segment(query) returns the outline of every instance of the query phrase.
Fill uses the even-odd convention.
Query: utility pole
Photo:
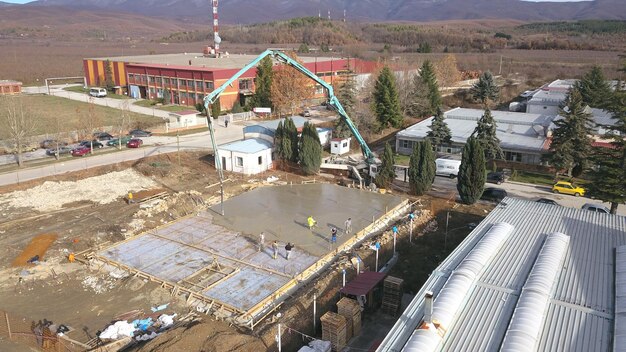
[[[500,54],[499,70],[498,76],[499,75],[501,75],[502,69],[503,56],[501,55]]]

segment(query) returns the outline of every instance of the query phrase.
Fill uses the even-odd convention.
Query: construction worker
[[[350,234],[352,231],[352,222],[350,217],[345,221],[344,226],[344,233],[346,234]]]
[[[278,251],[278,243],[276,239],[272,244],[273,254],[273,259],[277,259]]]
[[[331,244],[336,243],[337,241],[337,229],[333,227],[331,230]]]
[[[313,228],[316,224],[316,220],[311,216],[309,216],[307,220],[307,222],[309,229],[313,229]]]
[[[288,242],[286,246],[285,245],[286,254],[286,258],[288,261],[291,254],[291,250],[293,249],[294,245],[289,242]]]
[[[73,263],[75,260],[75,254],[73,253],[69,253],[68,257],[68,261],[71,263]]]
[[[134,203],[133,196],[132,192],[129,191],[128,196],[128,204]]]

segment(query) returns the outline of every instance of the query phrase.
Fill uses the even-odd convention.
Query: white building
[[[218,148],[223,170],[241,173],[248,175],[260,173],[268,170],[273,167],[272,158],[272,143],[260,138],[252,138],[221,145]]]

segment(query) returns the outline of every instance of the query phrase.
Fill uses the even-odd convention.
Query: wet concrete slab
[[[342,243],[401,203],[401,198],[326,184],[279,186],[260,188],[228,200],[224,203],[225,217],[215,212],[220,210],[219,205],[212,209],[177,221],[97,252],[100,257],[151,275],[165,282],[186,287],[211,300],[216,300],[240,311],[247,311],[272,295],[296,276],[317,263],[335,247],[330,246],[330,229],[333,225],[339,229],[338,245]],[[352,216],[353,232],[350,236],[343,234],[344,220]],[[316,219],[319,226],[310,231],[306,225],[306,219],[310,214]],[[296,244],[289,260],[284,247],[288,241]],[[279,244],[278,257],[273,258],[271,244],[275,239]],[[265,247],[260,249],[258,238],[261,231],[266,232]]]
[[[266,242],[277,240],[281,243],[291,242],[296,244],[295,254],[299,251],[305,251],[316,256],[322,256],[330,251],[330,241],[331,227],[337,227],[339,235],[337,241],[339,245],[349,238],[343,232],[344,223],[348,217],[352,218],[353,234],[361,230],[396,206],[403,200],[399,197],[387,194],[386,195],[328,184],[305,184],[297,185],[274,186],[259,188],[230,199],[224,202],[224,216],[219,215],[221,208],[219,204],[213,207],[215,223],[243,234],[254,240],[258,240],[258,234],[262,231],[266,233]],[[305,223],[309,215],[317,221],[318,226],[311,231]]]

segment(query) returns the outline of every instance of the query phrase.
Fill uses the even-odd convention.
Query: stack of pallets
[[[356,336],[360,333],[361,323],[361,311],[360,306],[356,300],[350,299],[344,296],[337,304],[338,310],[338,314],[344,316],[347,322],[347,339],[349,340],[351,337]]]
[[[332,312],[328,312],[320,318],[322,325],[322,339],[326,341],[330,341],[332,346],[332,350],[336,352],[341,350],[345,347],[347,342],[346,329],[346,319],[341,315]]]
[[[389,314],[395,316],[400,308],[402,295],[403,295],[402,288],[403,280],[392,276],[387,276],[384,281],[384,291],[383,298],[382,306],[384,314]]]

